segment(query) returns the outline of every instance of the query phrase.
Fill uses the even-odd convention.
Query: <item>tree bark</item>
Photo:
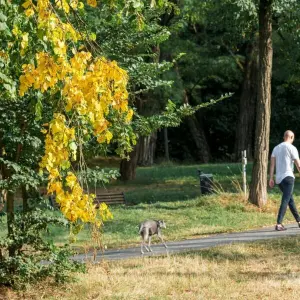
[[[8,237],[12,237],[13,239],[14,233],[13,227],[14,219],[14,193],[8,191],[7,196],[7,221]],[[9,256],[12,257],[15,255],[16,249],[14,246],[10,246],[8,250],[9,250]]]
[[[239,116],[237,125],[236,129],[235,148],[235,161],[239,160],[241,157],[241,151],[246,150],[247,154],[249,160],[253,160],[254,143],[255,127],[255,118],[257,95],[258,55],[258,49],[256,41],[252,41],[247,45],[246,56],[246,61],[244,69],[244,77],[242,91],[240,99]]]
[[[168,162],[170,160],[169,153],[169,148],[168,133],[168,128],[165,127],[163,130],[164,134],[164,146],[165,156],[165,160]]]
[[[155,153],[157,136],[157,132],[153,132],[150,136],[140,137],[139,139],[138,146],[139,144],[138,159],[137,164],[140,166],[151,166],[154,162],[154,157]]]
[[[13,239],[14,233],[13,225],[15,217],[14,216],[14,196],[15,196],[14,192],[12,192],[8,190],[6,196],[6,208],[7,218],[7,222],[8,238],[9,236],[12,240]],[[3,179],[7,179],[11,177],[11,171],[4,165],[2,165],[2,175]],[[9,246],[8,248],[9,256],[11,257],[15,256],[16,250],[14,243],[13,246]]]
[[[122,181],[126,181],[135,179],[136,175],[136,171],[138,158],[139,152],[139,140],[135,146],[134,145],[133,151],[129,153],[129,160],[125,159],[122,159],[120,165],[120,169],[121,179]]]
[[[187,124],[196,148],[196,158],[202,163],[208,163],[210,160],[210,151],[209,147],[203,127],[194,114],[191,116],[186,118],[186,124]],[[188,104],[189,104],[189,96],[187,92],[188,91],[185,91],[184,102]]]
[[[29,197],[29,194],[24,185],[22,185],[21,189],[22,193],[23,205],[23,211],[24,213],[28,211],[29,209],[29,205],[28,201]]]
[[[272,45],[272,0],[260,0],[259,9],[259,62],[258,85],[258,95],[256,119],[255,147],[255,151],[251,185],[250,186],[249,201],[254,204],[260,207],[264,206],[267,202],[267,172],[269,148],[270,122],[271,112],[271,85],[272,63],[273,50]]]

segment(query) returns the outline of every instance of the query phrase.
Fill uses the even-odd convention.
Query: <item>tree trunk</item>
[[[239,117],[236,129],[235,148],[235,161],[239,160],[241,157],[241,151],[246,150],[247,154],[249,160],[253,160],[254,141],[255,127],[255,110],[257,98],[257,89],[258,55],[258,49],[256,41],[254,41],[247,44],[246,59],[244,77],[243,83],[242,92],[240,99]]]
[[[28,201],[29,197],[29,194],[24,185],[22,185],[21,189],[22,193],[23,205],[23,211],[24,213],[28,211],[29,209],[29,205]]]
[[[140,137],[139,139],[138,146],[139,144],[138,159],[137,164],[141,166],[150,166],[152,165],[154,161],[154,157],[155,153],[157,136],[157,132],[153,132],[150,136],[143,137],[145,136]]]
[[[273,53],[272,46],[272,0],[261,0],[259,6],[259,63],[258,86],[258,95],[256,119],[255,150],[252,178],[250,189],[249,200],[252,203],[260,207],[264,206],[267,202],[267,172],[269,148],[270,123],[271,111],[271,85],[272,63],[272,57]]]
[[[14,193],[8,191],[7,196],[7,221],[8,237],[11,237],[13,240],[14,232],[13,228],[14,218]],[[12,246],[10,246],[8,250],[9,250],[9,256],[11,257],[15,256],[16,249],[14,245]]]
[[[138,158],[139,152],[139,140],[135,146],[134,145],[133,151],[129,153],[129,160],[125,159],[121,160],[120,167],[121,180],[124,181],[132,180],[135,179],[136,175],[136,171]]]
[[[191,116],[186,118],[186,124],[187,124],[196,148],[196,159],[203,163],[208,163],[210,159],[210,151],[208,143],[203,128],[194,114]],[[185,91],[185,96],[184,102],[188,104],[189,104],[189,98],[187,91]]]
[[[12,192],[8,190],[6,196],[6,208],[7,218],[7,222],[8,238],[9,236],[12,240],[13,239],[14,233],[13,225],[15,217],[14,216],[14,196],[15,196],[14,192]],[[11,177],[11,171],[7,169],[5,165],[2,165],[2,173],[3,179],[7,179]],[[11,257],[15,256],[16,250],[14,243],[13,246],[8,247],[9,252],[9,256]]]
[[[170,160],[169,155],[169,148],[168,133],[168,128],[165,127],[163,130],[164,134],[164,144],[165,156],[165,160],[168,162]]]

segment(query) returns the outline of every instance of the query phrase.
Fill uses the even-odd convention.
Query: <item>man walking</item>
[[[270,176],[269,185],[272,189],[274,186],[274,178],[273,180],[275,165],[276,167],[276,184],[278,184],[280,189],[282,192],[282,198],[280,208],[278,214],[277,220],[277,224],[275,228],[278,231],[282,231],[287,229],[282,225],[282,221],[286,212],[287,207],[288,205],[290,209],[300,228],[300,217],[295,204],[292,194],[293,193],[295,177],[293,172],[294,166],[294,162],[299,172],[300,172],[300,164],[299,155],[296,147],[292,145],[294,138],[294,133],[288,129],[284,134],[284,142],[281,143],[274,148],[271,156],[270,167]]]

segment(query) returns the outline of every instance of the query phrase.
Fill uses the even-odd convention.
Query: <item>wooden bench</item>
[[[99,204],[104,202],[105,203],[109,205],[116,204],[126,204],[126,201],[125,196],[123,192],[113,192],[109,193],[105,193],[97,194],[95,199],[94,202],[98,207],[99,205]]]
[[[107,205],[120,204],[126,204],[126,202],[124,192],[113,192],[109,193],[105,193],[97,194],[95,199],[94,200],[94,205],[95,203],[97,208],[98,208],[100,203],[106,203]],[[58,204],[55,200],[55,196],[53,195],[51,196],[49,196],[49,204],[55,209],[59,209],[59,205]]]

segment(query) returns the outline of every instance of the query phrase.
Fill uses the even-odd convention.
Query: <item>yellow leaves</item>
[[[91,6],[92,7],[97,7],[97,1],[95,0],[87,0],[87,4]]]
[[[25,1],[22,5],[22,7],[26,9],[33,5],[31,0],[29,0]]]
[[[89,36],[89,39],[93,41],[97,41],[96,40],[97,37],[95,33],[91,33]]]
[[[132,118],[133,114],[133,110],[131,109],[129,109],[125,119],[127,121],[125,122],[130,122]]]
[[[113,136],[113,135],[110,131],[106,131],[105,135],[106,141],[108,144],[109,144]]]
[[[68,173],[68,174],[66,178],[66,185],[70,187],[71,188],[73,188],[77,182],[77,177],[73,174],[75,173],[69,172]]]
[[[28,8],[30,9],[25,10],[25,14],[28,18],[34,15],[34,10],[32,8]]]
[[[75,128],[69,128],[66,123],[66,117],[60,113],[56,113],[53,120],[47,124],[49,128],[46,135],[45,146],[45,153],[40,164],[40,167],[48,171],[48,193],[50,194],[54,193],[56,196],[56,200],[60,205],[62,213],[72,222],[78,221],[94,223],[99,226],[106,220],[112,218],[112,216],[106,205],[101,205],[97,211],[93,202],[95,195],[91,194],[85,194],[75,174],[69,170],[65,176],[63,175],[64,165],[69,162],[71,156],[76,156],[77,146],[75,142],[76,135],[75,132]],[[112,135],[108,130],[104,136],[108,141],[111,139]]]
[[[91,58],[92,57],[90,52],[86,52],[82,51],[80,52],[75,53],[75,55],[70,59],[70,63],[72,68],[73,74],[78,75],[83,73],[86,69],[87,63]]]
[[[4,51],[0,51],[0,58],[5,59],[5,60],[9,58],[9,57],[8,53]]]
[[[60,91],[60,113],[56,113],[45,129],[40,130],[45,134],[45,152],[40,164],[40,168],[47,171],[48,177],[48,193],[56,195],[56,200],[60,205],[62,213],[72,222],[80,221],[93,223],[100,226],[105,219],[113,218],[107,206],[102,203],[98,210],[93,203],[94,195],[85,193],[75,173],[70,172],[71,161],[76,159],[77,153],[82,141],[77,140],[79,132],[87,137],[92,131],[99,143],[110,143],[113,137],[112,125],[108,120],[108,115],[114,115],[125,123],[131,120],[133,111],[128,109],[128,93],[126,88],[128,80],[127,72],[118,66],[116,62],[107,60],[103,57],[94,59],[91,52],[76,50],[77,41],[87,39],[96,40],[96,33],[79,33],[68,20],[68,15],[72,9],[84,9],[84,3],[77,0],[24,0],[22,6],[25,14],[28,18],[34,16],[31,21],[36,22],[36,28],[42,34],[39,38],[52,47],[52,51],[36,53],[35,61],[22,66],[22,74],[20,78],[19,93],[21,97],[31,89],[54,94]],[[27,50],[29,41],[35,40],[27,33],[15,26],[12,31],[20,46],[21,55]],[[87,4],[93,7],[97,7],[97,0],[87,0]],[[71,52],[69,46],[74,47],[73,56],[68,56]],[[82,126],[78,131],[74,124]],[[83,119],[84,125],[80,124]],[[60,9],[63,13],[56,11]]]
[[[68,164],[68,169],[70,166],[69,159],[71,155],[76,155],[76,144],[74,143],[75,135],[75,128],[69,128],[66,124],[66,119],[64,115],[57,113],[49,124],[49,129],[46,136],[45,147],[45,153],[40,164],[40,168],[45,168],[48,172],[48,194],[55,193],[56,197],[56,201],[60,204],[61,209],[64,214],[72,223],[79,219],[84,222],[96,223],[96,212],[93,203],[93,195],[86,195],[81,187],[75,174],[69,171],[64,179],[62,173],[65,164]]]
[[[70,10],[70,7],[66,0],[56,0],[55,2],[57,7],[64,10],[67,14],[68,14]]]
[[[59,172],[57,168],[52,168],[51,170],[50,168],[49,175],[49,179],[51,180],[56,178],[60,176]]]
[[[40,52],[36,54],[37,68],[32,64],[22,66],[24,75],[21,75],[20,80],[20,84],[19,93],[22,97],[26,91],[32,86],[36,89],[38,89],[44,92],[51,88],[55,87],[59,80],[65,72],[67,68],[64,64],[60,64],[63,60],[58,60],[55,62],[54,58],[48,54],[44,52]]]
[[[25,53],[26,48],[28,47],[29,35],[28,33],[24,32],[23,32],[16,26],[14,26],[12,31],[13,35],[17,37],[17,39],[21,38],[21,40],[20,47],[21,47],[20,51],[21,55],[24,55]]]
[[[22,65],[22,67],[24,75],[21,75],[20,78],[20,83],[19,92],[20,96],[23,96],[28,89],[34,84],[35,80],[33,72],[34,66],[30,65],[32,64],[28,64],[26,65]]]
[[[70,6],[74,9],[76,10],[78,6],[78,0],[70,0]]]
[[[80,144],[77,140],[76,131],[71,125],[73,120],[84,120],[92,130],[99,143],[110,143],[113,137],[110,123],[107,116],[113,112],[117,117],[118,113],[124,122],[130,122],[133,111],[128,110],[128,93],[126,88],[128,80],[127,73],[118,66],[116,62],[107,60],[103,57],[94,59],[90,52],[74,50],[72,58],[68,57],[70,52],[69,45],[72,40],[72,48],[78,40],[86,38],[96,40],[96,34],[80,34],[70,23],[66,23],[58,17],[55,8],[63,10],[66,16],[71,9],[84,9],[84,4],[75,0],[58,0],[51,4],[49,0],[37,0],[34,5],[32,0],[25,0],[22,5],[26,16],[30,17],[35,14],[38,29],[42,32],[42,40],[51,46],[55,55],[44,52],[37,53],[34,62],[22,66],[23,73],[20,77],[19,93],[21,97],[31,89],[35,89],[44,92],[49,91],[55,93],[59,88],[61,99],[61,113],[54,114],[53,118],[42,131],[45,135],[45,152],[40,164],[40,168],[48,172],[48,193],[56,195],[56,200],[60,205],[62,213],[72,222],[80,221],[93,223],[100,226],[104,220],[113,218],[107,206],[102,203],[98,210],[93,203],[94,195],[85,194],[75,173],[69,171],[71,167],[71,161],[76,159],[78,148]],[[24,33],[15,26],[13,33],[20,41],[21,51],[26,52],[30,38],[29,33]],[[87,0],[88,5],[97,7],[97,0]],[[81,127],[81,132],[87,136],[91,131]],[[72,115],[72,121],[67,118]]]
[[[64,42],[59,40],[58,40],[54,48],[54,53],[60,56],[62,56],[66,54],[67,48]]]
[[[14,26],[12,32],[15,36],[18,36],[21,32],[17,26]]]
[[[113,136],[107,116],[112,110],[121,115],[125,122],[130,122],[133,112],[128,106],[128,94],[126,87],[128,79],[127,73],[114,62],[110,62],[103,58],[93,60],[91,53],[83,51],[75,52],[70,60],[64,54],[66,44],[57,38],[55,43],[59,49],[59,56],[55,58],[46,52],[37,52],[35,64],[22,65],[23,73],[20,79],[20,88],[19,92],[21,96],[31,88],[44,92],[50,89],[56,89],[58,84],[62,87],[61,94],[65,110],[89,122],[99,143],[110,143]],[[102,205],[97,211],[93,202],[93,195],[85,194],[75,174],[69,171],[71,164],[71,160],[76,160],[77,150],[76,135],[75,128],[68,126],[67,117],[62,113],[55,113],[53,119],[47,124],[47,129],[42,130],[45,135],[45,153],[40,163],[40,168],[48,171],[48,193],[54,193],[63,213],[70,221],[75,222],[79,220],[83,222],[90,222],[100,226],[103,221],[113,217],[106,206]]]
[[[69,160],[71,156],[76,156],[77,147],[75,141],[75,128],[69,128],[66,123],[66,117],[60,113],[56,113],[53,120],[48,124],[49,130],[47,131],[45,145],[45,153],[40,164],[40,168],[48,170],[48,194],[56,194],[56,200],[60,205],[62,213],[72,222],[78,221],[94,223],[100,225],[102,221],[100,211],[98,214],[93,203],[94,195],[92,194],[85,194],[75,174],[69,171],[65,177],[63,174],[65,164],[69,164],[67,168],[70,168],[70,164]],[[107,209],[102,212],[103,216],[110,217],[110,213]]]
[[[22,6],[25,10],[24,14],[25,12],[25,14],[28,18],[32,16],[32,14],[33,16],[35,12],[34,9],[35,11],[35,6],[33,4],[31,0],[29,0],[25,1],[22,5]]]
[[[99,209],[100,215],[103,221],[106,221],[110,219],[113,219],[113,216],[109,210],[107,205],[105,204],[107,203],[101,203],[99,207]]]
[[[48,194],[56,193],[54,194],[59,195],[64,192],[63,191],[62,182],[60,181],[50,181],[48,185],[48,190],[47,188]]]

